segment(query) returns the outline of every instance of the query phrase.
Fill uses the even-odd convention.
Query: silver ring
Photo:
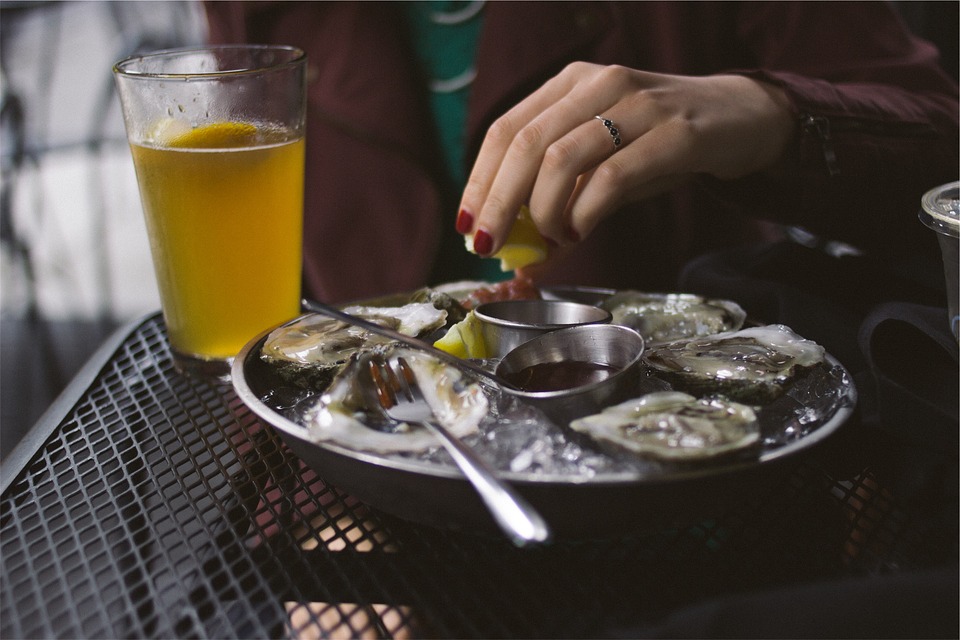
[[[610,120],[605,117],[600,115],[596,115],[595,118],[601,121],[611,135],[615,151],[619,149],[622,143],[619,130],[612,120]]]

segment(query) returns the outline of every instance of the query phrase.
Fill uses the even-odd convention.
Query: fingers
[[[784,153],[795,132],[788,102],[782,91],[739,76],[683,77],[649,73],[620,67],[574,63],[498,120],[488,132],[460,203],[469,214],[458,219],[458,232],[475,234],[475,247],[482,256],[496,252],[502,245],[522,204],[528,204],[539,233],[561,246],[587,236],[600,221],[622,204],[658,194],[698,172],[729,180],[772,166]],[[622,142],[617,148],[610,134],[614,125]],[[601,115],[613,123],[609,127],[595,116]]]
[[[597,111],[616,101],[618,90],[617,83],[597,81],[595,66],[578,63],[569,66],[565,71],[495,122],[485,139],[461,201],[461,209],[469,212],[477,220],[473,230],[494,240],[482,247],[492,253],[499,249],[522,204],[533,203],[531,196],[542,172],[554,173],[554,166],[564,170],[553,181],[565,185],[568,195],[577,175],[600,160],[613,146],[609,139],[600,143],[578,130],[587,120],[606,134],[600,122],[593,119]],[[551,198],[543,216],[531,209],[534,220],[542,234],[556,242],[565,241],[553,207],[563,198],[549,189]]]
[[[490,255],[501,245],[499,241],[509,229],[512,218],[501,213],[512,208],[514,213],[519,210],[521,197],[508,197],[506,202],[499,202],[495,196],[492,202],[487,203],[491,185],[501,172],[504,159],[520,130],[542,113],[561,96],[568,92],[574,81],[569,73],[562,73],[552,79],[493,123],[487,132],[465,188],[461,203],[457,230],[464,234],[474,233],[479,236],[485,235],[489,238],[497,238],[496,246],[491,242],[475,243],[475,250],[482,255]],[[487,207],[482,226],[476,223],[483,208]]]
[[[627,201],[655,195],[674,183],[661,180],[664,176],[682,172],[689,163],[693,137],[682,121],[663,124],[648,130],[643,123],[655,121],[640,109],[631,118],[620,104],[603,114],[617,126],[623,144],[618,150],[603,123],[591,115],[546,147],[541,159],[532,162],[537,174],[528,186],[524,186],[521,166],[526,158],[522,154],[513,155],[508,151],[500,167],[501,176],[495,176],[478,227],[488,230],[491,235],[508,232],[521,201],[504,203],[497,198],[500,189],[513,189],[515,194],[530,189],[528,201],[531,215],[540,233],[560,245],[575,243],[586,237],[601,220]],[[504,220],[504,227],[496,227],[495,219]],[[501,217],[495,218],[498,207],[503,207]],[[619,123],[626,120],[630,129]],[[494,251],[501,245],[495,244]]]
[[[565,215],[574,237],[586,238],[599,222],[627,202],[640,200],[656,195],[685,181],[688,177],[689,158],[695,151],[695,135],[682,121],[675,121],[647,131],[620,151],[610,156],[591,171],[580,177],[570,198]]]
[[[611,155],[619,149],[603,123],[594,116],[581,124],[549,146],[546,151],[538,172],[529,203],[531,214],[541,233],[560,242],[575,242],[585,235],[585,225],[574,223],[571,207],[576,201],[576,196],[590,178],[590,174],[609,158],[614,165],[618,164]],[[618,137],[623,137],[617,126]],[[644,133],[638,130],[637,135]]]

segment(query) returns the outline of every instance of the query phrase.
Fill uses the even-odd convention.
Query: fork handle
[[[501,528],[518,547],[528,543],[549,541],[552,536],[551,530],[540,514],[520,495],[508,484],[496,478],[493,471],[473,450],[451,435],[443,427],[428,421],[421,423],[439,436],[446,449],[461,470],[474,486]]]

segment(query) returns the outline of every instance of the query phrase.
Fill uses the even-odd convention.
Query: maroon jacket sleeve
[[[916,221],[921,195],[930,188],[957,179],[960,172],[957,85],[939,68],[937,51],[930,43],[912,36],[888,2],[776,3],[746,3],[741,9],[737,25],[739,37],[757,64],[757,68],[739,72],[783,87],[792,102],[799,129],[798,143],[785,166],[777,172],[730,182],[706,180],[713,192],[732,204],[753,212],[765,211],[779,221],[799,224],[818,234],[870,248],[910,250],[927,243],[929,232]]]

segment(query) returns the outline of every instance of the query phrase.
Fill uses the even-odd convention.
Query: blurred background
[[[186,1],[142,1],[4,2],[0,2],[0,61],[2,180],[0,195],[0,359],[0,454],[5,456],[94,351],[118,326],[160,308],[133,169],[111,71],[113,62],[135,52],[204,43],[207,27],[201,5]]]
[[[0,6],[0,62],[2,178],[0,201],[0,456],[5,456],[48,407],[97,347],[117,328],[159,308],[133,167],[125,137],[111,70],[113,62],[137,52],[203,43],[207,29],[201,5],[188,1],[1,1]],[[957,77],[958,2],[950,0],[943,2],[896,2],[912,29],[941,46],[945,66]]]

